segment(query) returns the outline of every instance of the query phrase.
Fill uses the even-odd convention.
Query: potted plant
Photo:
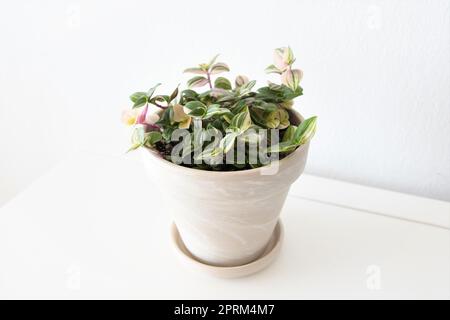
[[[170,95],[155,95],[156,86],[147,91],[135,92],[130,96],[133,107],[123,113],[123,121],[134,127],[131,150],[141,148],[148,173],[154,177],[166,199],[167,209],[172,215],[181,238],[188,251],[200,262],[214,266],[227,267],[247,264],[257,259],[264,251],[278,221],[280,213],[291,184],[300,176],[305,166],[309,144],[316,127],[316,116],[305,120],[293,107],[293,99],[302,95],[302,89],[299,84],[302,78],[302,71],[293,68],[294,56],[290,47],[275,49],[274,64],[267,67],[266,72],[281,75],[281,84],[271,83],[254,91],[255,81],[251,81],[245,76],[238,76],[232,84],[227,78],[216,75],[230,70],[227,64],[217,61],[217,56],[208,62],[184,71],[195,75],[187,83],[189,88],[182,90],[176,88]],[[193,89],[206,87],[202,92]],[[156,113],[149,107],[155,107]]]

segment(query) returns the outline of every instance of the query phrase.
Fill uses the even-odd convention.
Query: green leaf
[[[195,109],[189,112],[188,113],[189,116],[193,117],[197,117],[201,118],[205,115],[205,111],[202,109]]]
[[[204,63],[200,64],[199,66],[207,75],[208,71],[208,70],[210,66],[211,65]]]
[[[288,142],[293,140],[294,134],[297,128],[296,126],[292,125],[288,127],[285,132],[282,139],[282,142]]]
[[[217,100],[217,102],[228,102],[236,100],[236,96],[232,93],[230,91],[230,93],[225,95]]]
[[[157,87],[161,85],[161,83],[156,84],[154,87],[153,87],[148,90],[147,95],[148,99],[150,99],[155,91]]]
[[[291,100],[303,94],[303,90],[299,85],[294,91],[288,87],[284,85],[271,84],[267,87],[258,88],[256,97],[261,100],[268,102],[281,103],[286,101]]]
[[[283,96],[284,100],[292,100],[297,97],[302,95],[303,93],[303,88],[300,86],[299,86],[294,90],[291,89],[286,86],[283,86]]]
[[[179,91],[179,87],[177,85],[177,87],[172,93],[169,98],[169,102],[174,100],[178,95]]]
[[[231,90],[232,88],[231,82],[227,79],[223,77],[219,77],[215,80],[214,85],[214,87],[226,90]]]
[[[239,134],[240,133],[236,132],[232,131],[232,132],[227,133],[224,138],[220,141],[220,148],[225,154],[230,151],[233,146],[236,139]]]
[[[219,146],[220,142],[221,141],[216,138],[220,133],[220,131],[210,125],[209,124],[207,130],[202,133],[207,137],[206,141],[211,141],[212,138],[214,140],[208,144],[200,154],[194,159],[198,160],[202,159],[204,160],[213,161],[217,154],[215,154]],[[220,137],[222,136],[221,134]]]
[[[173,108],[174,107],[170,106],[168,108],[164,110],[156,124],[164,128],[169,126],[172,124],[173,112]]]
[[[267,115],[264,120],[265,120],[265,124],[268,128],[275,129],[280,125],[280,114],[277,109],[276,111],[271,112],[268,114]]]
[[[132,108],[135,109],[133,108],[138,108],[144,106],[148,101],[148,97],[146,96],[142,96],[136,100]]]
[[[252,91],[250,90],[255,86],[256,82],[257,81],[253,80],[246,83],[240,87],[239,88],[239,92],[240,96],[242,96]]]
[[[231,114],[231,112],[229,109],[225,108],[221,108],[219,104],[214,104],[209,106],[205,115],[203,118],[204,119],[208,119],[214,116],[219,116],[227,114]]]
[[[133,93],[130,97],[130,99],[133,103],[137,103],[135,102],[142,97],[147,97],[147,93],[145,92],[137,92]]]
[[[162,136],[164,140],[169,141],[171,140],[172,134],[178,127],[166,126],[163,131],[162,134]]]
[[[201,100],[205,99],[203,98],[207,98],[211,97],[212,90],[208,90],[198,95],[198,99]]]
[[[196,161],[201,160],[209,160],[214,158],[213,154],[212,154],[216,147],[215,148],[211,142],[200,154],[199,154],[193,157]]]
[[[147,132],[145,140],[145,144],[149,144],[150,146],[154,146],[155,144],[156,143],[162,140],[162,136],[161,132],[157,131],[152,131],[148,133]]]
[[[199,101],[193,101],[189,102],[184,106],[185,112],[189,115],[193,117],[202,117],[206,114],[208,107],[207,109],[206,105]]]
[[[244,111],[239,113],[232,118],[231,122],[230,127],[236,129],[242,133],[246,131],[252,124],[251,118],[250,115],[248,108],[245,108]]]
[[[181,92],[181,98],[182,96],[180,103],[185,103],[188,101],[196,100],[198,95],[195,91],[190,89],[186,89]]]
[[[277,110],[278,108],[278,106],[276,104],[272,103],[267,103],[264,101],[259,101],[252,105],[253,108],[259,109],[266,112],[272,112]]]
[[[240,100],[234,104],[231,108],[234,115],[235,115],[243,111],[247,106],[246,101],[244,100]]]
[[[303,121],[297,128],[295,132],[292,140],[293,144],[297,145],[301,145],[305,143],[312,138],[314,134],[316,129],[316,125],[317,117],[315,116],[310,118]]]
[[[278,144],[271,146],[268,148],[268,152],[279,152],[277,153],[289,152],[294,151],[296,148],[298,146],[291,143],[293,142],[289,141],[285,141],[287,142],[282,142]]]
[[[230,71],[230,69],[227,64],[220,62],[218,62],[211,66],[210,71],[211,74],[217,74],[222,72],[226,72]]]
[[[274,145],[269,148],[269,152],[280,152],[280,153],[293,151],[299,146],[309,141],[313,136],[315,132],[316,128],[316,123],[317,117],[313,117],[303,121],[296,129],[295,126],[290,126],[286,131],[281,143]]]
[[[191,78],[187,83],[189,87],[201,87],[207,84],[208,84],[208,79],[202,76],[197,76],[192,78]]]

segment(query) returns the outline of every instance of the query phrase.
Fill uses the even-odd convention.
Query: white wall
[[[162,81],[167,91],[188,78],[180,73],[184,68],[206,60],[218,51],[231,67],[233,77],[239,71],[263,83],[266,78],[262,70],[271,62],[273,48],[288,44],[296,51],[298,66],[306,72],[303,84],[305,95],[298,100],[298,109],[306,116],[319,115],[319,128],[312,148],[307,170],[312,173],[450,201],[450,0],[382,1],[373,0],[323,1],[278,0],[274,1],[111,1],[1,1],[0,9],[0,204],[8,199],[34,179],[66,156],[82,151],[104,154],[121,154],[128,143],[128,132],[119,122],[120,110],[128,106],[128,94]]]

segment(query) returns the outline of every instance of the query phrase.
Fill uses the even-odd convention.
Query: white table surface
[[[141,165],[131,157],[82,156],[66,161],[39,179],[0,210],[0,298],[63,298],[218,299],[386,298],[450,298],[450,203],[406,195],[307,175],[303,175],[293,186],[282,213],[285,230],[285,241],[280,257],[267,269],[251,277],[229,280],[213,278],[184,268],[175,257],[168,230],[172,219],[159,209],[160,190],[144,175]]]

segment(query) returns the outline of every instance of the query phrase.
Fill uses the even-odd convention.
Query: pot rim
[[[177,164],[176,164],[161,157],[161,155],[155,151],[149,148],[145,147],[143,148],[154,158],[158,160],[160,164],[168,168],[174,168],[185,173],[193,173],[205,176],[212,175],[232,176],[236,176],[253,175],[253,174],[258,175],[260,174],[262,170],[266,170],[271,164],[276,163],[280,166],[284,164],[297,155],[304,151],[305,148],[309,145],[309,141],[300,146],[293,152],[287,156],[280,160],[277,160],[266,165],[256,168],[242,170],[228,171],[223,171],[205,170],[187,167]],[[302,122],[304,120],[303,116],[296,110],[288,110],[296,114]]]

